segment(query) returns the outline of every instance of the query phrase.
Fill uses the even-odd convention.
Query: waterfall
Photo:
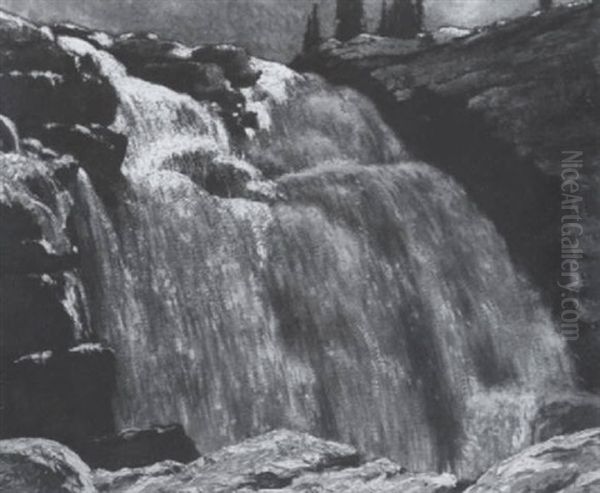
[[[129,136],[129,148],[124,167],[127,186],[117,191],[116,205],[105,208],[83,172],[79,177],[76,225],[84,261],[83,275],[94,329],[116,349],[119,376],[114,408],[120,427],[180,422],[204,452],[275,427],[289,427],[355,444],[363,451],[391,456],[408,468],[450,470],[469,476],[530,442],[528,424],[538,395],[554,386],[571,386],[571,371],[563,345],[535,291],[512,265],[504,241],[451,178],[423,163],[413,162],[369,100],[347,88],[334,88],[316,76],[300,75],[280,65],[254,60],[264,73],[255,88],[244,90],[250,108],[257,112],[261,128],[253,134],[243,155],[234,155],[223,123],[210,107],[186,96],[132,77],[111,56],[75,39],[61,38],[62,45],[79,54],[90,53],[118,91],[121,109],[113,127]],[[249,199],[243,194],[222,197],[205,187],[200,175],[210,166],[230,166],[247,174],[250,183],[268,188],[269,200]]]

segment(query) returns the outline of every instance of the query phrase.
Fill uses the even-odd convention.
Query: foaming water
[[[529,442],[529,424],[537,395],[549,387],[572,384],[564,348],[535,292],[514,270],[502,239],[452,179],[424,164],[406,162],[405,151],[369,101],[349,89],[333,88],[317,77],[299,75],[280,65],[254,61],[264,73],[255,89],[245,91],[251,108],[258,113],[261,129],[254,134],[244,159],[233,156],[223,124],[208,107],[169,90],[127,76],[113,58],[79,42],[63,38],[62,43],[78,53],[90,53],[116,87],[122,104],[114,127],[128,134],[130,144],[125,166],[128,185],[108,212],[81,173],[76,201],[81,212],[77,225],[85,262],[84,278],[95,328],[117,351],[119,382],[114,406],[120,426],[181,422],[204,452],[275,427],[290,427],[356,444],[364,451],[390,455],[412,469],[451,469],[470,476]],[[222,159],[248,171],[258,181],[270,178],[276,191],[270,203],[212,196],[194,177],[193,170],[208,160],[218,166]]]

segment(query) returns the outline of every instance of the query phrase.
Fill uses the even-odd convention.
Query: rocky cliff
[[[561,8],[474,31],[467,36],[441,45],[426,46],[416,41],[395,40],[364,35],[343,44],[331,39],[315,51],[296,60],[295,65],[302,70],[315,71],[338,83],[357,87],[377,101],[379,108],[413,154],[439,167],[459,180],[482,211],[490,218],[507,242],[514,260],[542,288],[558,319],[561,311],[561,290],[556,286],[561,279],[561,226],[570,210],[563,208],[564,192],[573,193],[574,188],[561,188],[561,163],[571,150],[583,160],[575,192],[582,198],[580,213],[583,232],[579,246],[585,252],[579,266],[582,278],[576,290],[581,303],[579,333],[570,340],[583,384],[589,388],[600,387],[600,325],[600,251],[599,247],[600,216],[600,8],[595,4]]]

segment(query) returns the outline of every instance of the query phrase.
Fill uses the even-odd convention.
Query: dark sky
[[[307,14],[313,3],[319,3],[324,35],[332,34],[334,23],[335,0],[0,0],[0,7],[42,22],[68,19],[88,26],[116,32],[135,30],[152,30],[164,36],[181,40],[191,44],[207,42],[235,42],[249,48],[253,54],[275,60],[288,61],[295,55],[301,45]],[[526,13],[535,9],[538,0],[425,0],[426,19],[430,28],[446,25],[470,26],[487,23],[497,19]],[[369,25],[373,30],[377,24],[382,0],[365,0]],[[556,0],[563,3],[569,0]]]

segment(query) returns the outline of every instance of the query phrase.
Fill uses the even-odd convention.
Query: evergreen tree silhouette
[[[547,11],[551,9],[552,7],[553,1],[551,0],[539,0],[539,5],[541,10],[543,11]]]
[[[418,32],[423,32],[425,29],[425,23],[424,0],[416,0],[415,7],[416,23]]]
[[[304,53],[308,53],[313,49],[319,46],[321,39],[321,35],[319,13],[319,6],[315,3],[310,14],[308,18],[306,30],[304,35],[303,48]]]
[[[418,25],[417,12],[411,0],[393,0],[393,2],[389,14],[389,36],[405,39],[411,39],[416,37],[420,30]]]
[[[353,38],[364,31],[364,11],[363,0],[337,0],[336,9],[336,17],[337,21],[336,32],[336,38],[341,41],[346,41]]]
[[[377,32],[380,36],[390,36],[389,21],[389,15],[387,1],[383,0],[381,6],[380,22],[378,27]]]

